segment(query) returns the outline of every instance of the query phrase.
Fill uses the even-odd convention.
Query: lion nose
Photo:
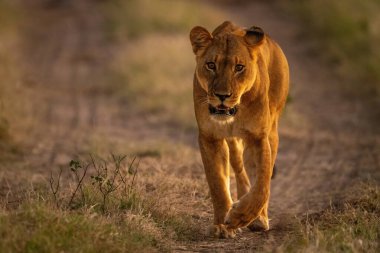
[[[222,102],[227,98],[231,96],[231,94],[219,94],[215,93],[215,97],[216,95],[221,101]]]

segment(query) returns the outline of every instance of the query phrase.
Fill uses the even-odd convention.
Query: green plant
[[[87,173],[88,169],[90,165],[89,164],[85,165],[82,165],[79,161],[75,160],[71,160],[69,165],[70,167],[71,172],[74,174],[77,186],[73,192],[69,201],[68,204],[69,208],[71,206],[78,190],[79,189],[81,193],[82,198],[81,201],[84,206],[86,203],[85,195],[84,193],[82,184],[85,177]],[[79,170],[81,169],[84,171],[83,172],[82,176],[79,176]]]
[[[107,203],[111,197],[120,200],[120,203],[127,203],[130,197],[134,198],[134,191],[135,181],[138,169],[138,163],[135,164],[136,158],[133,158],[129,165],[124,167],[123,161],[126,159],[126,156],[119,156],[111,154],[111,162],[100,158],[98,162],[91,154],[89,163],[78,160],[71,160],[69,164],[69,172],[73,175],[74,181],[74,188],[63,189],[61,182],[62,172],[61,167],[56,178],[51,171],[49,182],[50,189],[56,208],[65,208],[74,209],[88,205],[95,206],[99,205],[103,214],[107,212]],[[89,169],[92,175],[88,176]],[[80,198],[77,197],[80,192]],[[66,191],[65,195],[62,191]],[[96,198],[100,195],[100,199]],[[91,184],[86,183],[91,181]]]
[[[97,165],[92,156],[91,158],[92,164],[96,171],[96,175],[91,176],[92,180],[92,184],[96,186],[102,196],[102,201],[101,205],[103,214],[106,212],[106,205],[110,195],[118,189],[120,185],[123,185],[124,191],[122,195],[122,202],[125,197],[129,197],[132,192],[137,172],[137,168],[133,169],[134,158],[128,168],[127,173],[126,171],[125,175],[121,169],[121,165],[122,161],[127,157],[125,156],[118,156],[112,155],[113,163],[114,165],[113,170],[110,170],[106,162],[101,163]],[[132,175],[132,179],[129,185],[127,178],[127,175]]]
[[[58,174],[58,176],[55,180],[55,176],[54,178],[52,170],[50,175],[49,182],[51,192],[53,195],[54,202],[57,208],[59,208],[60,201],[59,198],[60,183],[63,169],[61,167]]]

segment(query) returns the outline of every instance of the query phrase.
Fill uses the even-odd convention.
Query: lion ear
[[[190,39],[194,53],[197,54],[203,50],[208,46],[210,45],[212,41],[212,37],[210,33],[204,28],[199,26],[197,26],[193,28],[190,33]]]
[[[246,30],[246,33],[244,37],[246,42],[250,45],[256,45],[262,42],[265,36],[265,34],[263,30],[259,27],[253,26],[252,27]]]

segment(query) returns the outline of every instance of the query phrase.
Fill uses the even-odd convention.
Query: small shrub
[[[66,209],[76,209],[89,206],[99,206],[102,213],[105,214],[107,211],[107,205],[111,198],[118,199],[120,204],[120,209],[125,208],[126,204],[131,202],[131,198],[134,199],[135,189],[134,189],[136,177],[138,169],[138,162],[135,164],[136,158],[133,158],[128,166],[124,166],[123,162],[127,156],[121,156],[111,155],[111,162],[103,159],[96,160],[92,155],[89,162],[85,162],[77,160],[71,160],[68,167],[71,174],[74,180],[74,185],[65,190],[61,183],[62,167],[55,178],[52,173],[49,180],[51,193],[56,207]]]

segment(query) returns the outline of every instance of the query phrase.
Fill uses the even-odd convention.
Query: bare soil
[[[284,239],[292,235],[298,217],[321,211],[332,203],[342,201],[346,196],[348,190],[360,180],[379,179],[380,157],[380,128],[375,124],[378,111],[366,103],[344,84],[348,81],[335,76],[329,67],[322,63],[310,51],[311,43],[299,33],[303,26],[276,9],[272,3],[263,1],[250,3],[246,1],[238,4],[221,4],[213,2],[208,3],[226,13],[226,18],[244,26],[259,25],[280,44],[288,58],[291,70],[291,100],[284,111],[280,126],[280,144],[277,162],[277,173],[272,182],[270,209],[271,231],[253,233],[245,229],[234,239],[224,240],[203,236],[193,241],[181,241],[172,246],[172,251],[195,252],[242,252],[260,250],[272,250],[281,245]],[[33,119],[27,136],[21,135],[17,139],[27,150],[22,159],[23,177],[36,181],[46,176],[48,168],[65,164],[73,157],[90,149],[95,139],[107,138],[108,142],[117,145],[122,139],[135,144],[144,139],[158,139],[168,142],[180,142],[197,151],[196,130],[177,134],[175,126],[164,124],[148,115],[136,115],[132,108],[98,91],[107,82],[105,65],[117,52],[117,47],[105,38],[102,29],[104,20],[100,12],[87,1],[69,1],[61,6],[32,7],[30,23],[24,25],[25,42],[20,53],[24,63],[22,85],[34,95],[30,98],[29,115]],[[176,158],[147,158],[167,167],[176,163],[177,175],[188,176],[195,180],[204,180],[200,156],[183,159],[178,166]],[[209,226],[212,218],[211,205],[193,206],[187,205],[187,200],[179,198],[177,202],[182,203],[189,213],[198,214],[196,218],[205,229]],[[3,172],[3,178],[17,178],[18,170]]]

